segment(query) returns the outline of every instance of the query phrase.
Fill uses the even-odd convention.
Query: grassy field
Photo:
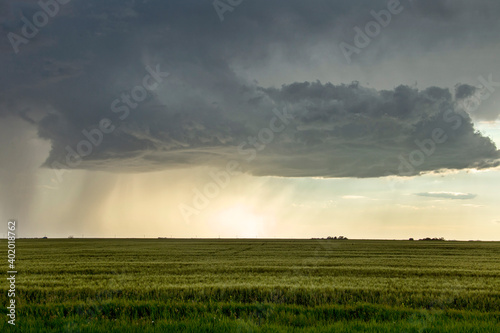
[[[17,310],[16,327],[7,324],[7,282],[1,284],[2,319],[0,332],[322,332],[500,332],[500,243],[484,242],[323,240],[207,240],[146,239],[142,240],[98,239],[22,240],[16,240]],[[0,243],[7,257],[7,243],[3,239]],[[8,271],[5,257],[4,272]]]

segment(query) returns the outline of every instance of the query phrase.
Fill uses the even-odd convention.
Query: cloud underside
[[[490,168],[499,166],[499,152],[491,140],[476,131],[468,114],[462,110],[459,102],[474,94],[474,86],[459,85],[454,95],[447,89],[435,87],[420,90],[402,85],[390,90],[371,89],[356,83],[286,82],[280,87],[267,87],[244,78],[234,70],[235,64],[248,67],[265,62],[274,49],[309,59],[306,46],[323,38],[331,44],[331,36],[323,36],[322,31],[344,31],[336,25],[353,15],[353,8],[347,5],[312,6],[305,11],[300,2],[292,2],[284,9],[274,8],[279,17],[264,15],[252,4],[237,9],[244,16],[230,27],[221,25],[215,12],[208,14],[190,2],[173,2],[168,6],[159,2],[136,5],[117,11],[98,1],[89,1],[84,5],[75,3],[70,11],[62,11],[29,45],[22,45],[20,54],[12,57],[5,55],[11,46],[1,44],[1,61],[6,65],[0,83],[0,114],[20,117],[37,127],[39,136],[50,141],[52,148],[44,166],[120,172],[136,172],[202,166],[225,167],[229,161],[237,161],[242,171],[258,176],[307,177],[379,177],[393,175],[411,176],[426,172],[440,172],[447,169]],[[169,76],[134,107],[127,106],[121,97],[143,82],[148,66],[170,72]],[[81,132],[95,130],[102,118],[110,119],[115,130],[102,136],[102,143],[90,145],[92,152],[77,162],[67,151],[77,151],[87,137]],[[452,20],[455,11],[425,2],[416,15],[428,16],[431,21]],[[8,31],[19,31],[19,21],[14,15],[2,24]],[[116,100],[122,111],[114,112],[112,105]],[[288,34],[292,25],[297,32],[293,38]],[[73,23],[72,12],[79,14]],[[348,37],[335,35],[340,41]]]
[[[189,90],[172,106],[167,99],[161,102],[154,98],[139,107],[126,120],[113,119],[114,132],[103,135],[102,144],[93,147],[92,153],[75,166],[70,165],[72,158],[68,159],[69,146],[76,152],[84,137],[81,129],[93,130],[95,126],[83,126],[70,120],[64,113],[57,113],[49,122],[45,117],[39,124],[41,136],[52,140],[53,148],[45,165],[50,167],[55,162],[73,167],[96,170],[125,171],[145,171],[169,168],[183,168],[202,165],[223,167],[230,161],[237,161],[242,171],[261,176],[268,175],[288,177],[376,177],[392,175],[415,175],[423,172],[440,171],[447,169],[490,168],[498,165],[499,154],[494,144],[475,130],[468,114],[457,109],[448,90],[434,87],[421,91],[403,86],[391,91],[378,91],[361,87],[357,84],[337,85],[305,82],[286,85],[279,89],[240,85],[243,94],[233,96],[231,101],[218,100],[216,105],[196,101]],[[213,92],[197,93],[207,100]],[[68,136],[55,136],[56,133],[72,133]]]

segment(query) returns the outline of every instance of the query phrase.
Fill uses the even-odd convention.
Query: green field
[[[84,239],[22,239],[16,241],[17,299],[16,327],[7,324],[7,282],[3,281],[1,295],[3,320],[0,325],[0,332],[308,332],[500,332],[500,242],[482,242],[323,240],[261,240],[139,239],[135,240],[103,239],[96,240]],[[6,240],[1,240],[0,245],[7,252]],[[7,271],[7,257],[2,267]]]

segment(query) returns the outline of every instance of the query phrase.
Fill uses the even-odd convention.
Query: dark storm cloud
[[[352,26],[364,20],[371,9],[385,8],[387,1],[303,1],[243,2],[221,23],[210,2],[190,1],[71,1],[26,44],[19,45],[19,53],[15,55],[7,38],[3,38],[1,46],[0,115],[16,115],[38,126],[39,136],[52,142],[52,150],[44,166],[68,165],[68,147],[75,151],[82,140],[88,140],[81,131],[94,131],[104,117],[110,119],[115,130],[103,135],[102,143],[92,148],[92,152],[73,167],[97,170],[126,171],[143,171],[204,165],[220,166],[233,159],[240,161],[245,171],[258,175],[338,177],[375,177],[402,173],[402,162],[406,175],[445,169],[486,168],[498,165],[499,154],[492,142],[476,132],[468,115],[455,110],[456,101],[447,89],[432,87],[421,91],[405,86],[399,86],[391,90],[368,89],[356,83],[340,85],[304,82],[286,83],[281,87],[264,87],[238,76],[233,69],[235,64],[251,69],[253,64],[264,63],[278,51],[289,61],[299,63],[311,57],[309,47],[320,44],[336,46],[343,39],[352,38]],[[465,13],[472,6],[464,1],[420,1],[411,6],[403,2],[413,20],[399,20],[414,34],[401,37],[393,30],[394,44],[405,43],[414,47],[432,47],[443,37],[456,41]],[[147,91],[147,97],[134,108],[128,106],[128,114],[113,112],[113,101],[119,100],[119,106],[127,107],[121,96],[143,82],[149,68],[170,72],[156,89]],[[27,17],[38,9],[35,2],[27,2],[20,10],[12,10],[1,22],[4,35],[21,30],[20,12]],[[476,15],[466,21],[473,31],[489,23],[499,25],[489,14],[500,6],[485,1],[476,1]],[[277,115],[286,111],[291,115],[283,130],[273,134],[272,140],[265,145],[252,143]],[[435,129],[441,129],[447,140],[428,148]],[[426,34],[413,28],[424,16],[428,25],[423,30],[434,30]],[[487,44],[498,37],[484,35],[473,41],[478,45]],[[456,99],[464,98],[470,91],[465,86],[457,88]],[[448,26],[436,33],[435,28],[439,23]],[[416,155],[424,157],[423,161],[412,163]]]
[[[473,86],[466,84],[458,84],[456,87],[455,92],[455,96],[456,100],[465,99],[472,96],[476,93],[477,89],[475,86]]]

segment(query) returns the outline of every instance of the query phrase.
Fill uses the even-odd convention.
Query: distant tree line
[[[336,237],[338,236],[332,237],[333,236],[329,236],[325,239],[330,240],[348,240],[348,238],[343,236],[340,236]],[[323,240],[326,238],[311,238],[314,240]]]
[[[421,241],[445,241],[444,237],[437,238],[433,238],[428,237],[421,239],[418,240]],[[415,240],[413,238],[409,238],[410,242],[411,241]]]

